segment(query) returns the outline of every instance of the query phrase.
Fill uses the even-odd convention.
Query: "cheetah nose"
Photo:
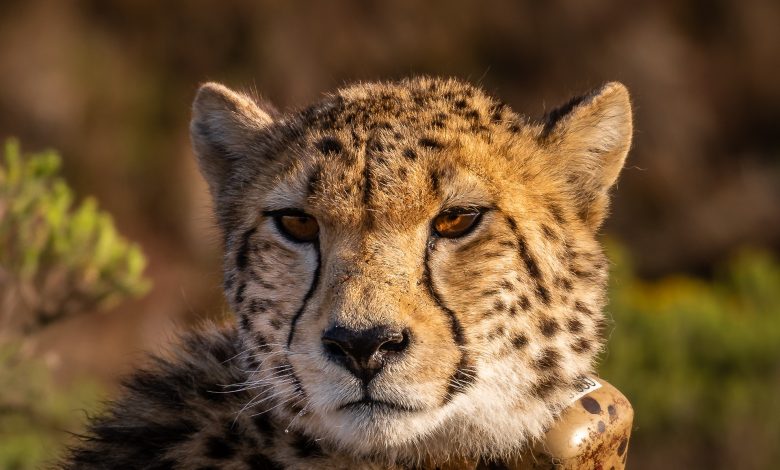
[[[408,330],[403,330],[385,325],[359,331],[341,326],[334,326],[327,329],[321,339],[327,355],[333,361],[343,366],[351,372],[366,385],[376,376],[391,357],[399,355],[408,348],[410,341],[410,335]]]

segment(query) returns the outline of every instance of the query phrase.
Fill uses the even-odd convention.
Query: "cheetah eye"
[[[433,221],[433,228],[436,235],[446,238],[457,238],[465,235],[475,227],[481,218],[482,211],[471,208],[463,208],[461,209],[449,209],[439,214]]]
[[[294,242],[307,243],[313,242],[318,238],[319,230],[319,226],[315,218],[301,211],[293,210],[281,211],[273,215],[274,222],[279,231]]]

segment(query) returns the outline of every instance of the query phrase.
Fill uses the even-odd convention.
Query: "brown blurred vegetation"
[[[224,314],[219,277],[219,239],[212,222],[206,190],[193,163],[187,132],[190,103],[198,83],[209,79],[259,91],[283,109],[303,105],[328,90],[354,80],[387,79],[422,73],[455,76],[479,83],[519,111],[537,117],[570,97],[608,80],[622,80],[632,92],[636,115],[635,145],[619,186],[607,232],[626,245],[641,276],[656,278],[679,272],[706,277],[741,245],[757,245],[778,252],[780,243],[780,3],[775,0],[651,1],[568,0],[564,1],[335,1],[331,2],[95,0],[5,0],[0,3],[0,137],[17,136],[27,149],[56,148],[62,152],[64,174],[79,196],[94,195],[115,218],[119,230],[145,247],[155,288],[145,299],[123,305],[117,315],[77,318],[44,332],[37,341],[42,354],[57,354],[59,381],[85,374],[111,383],[143,356],[138,351],[160,348],[184,324]]]

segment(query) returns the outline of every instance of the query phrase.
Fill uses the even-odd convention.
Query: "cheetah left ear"
[[[617,82],[611,82],[581,97],[576,98],[548,115],[540,137],[541,141],[558,155],[556,173],[563,174],[577,204],[580,218],[595,231],[600,226],[606,215],[609,202],[608,191],[614,185],[623,166],[631,144],[632,134],[632,116],[629,95],[625,86]]]
[[[241,186],[235,179],[262,165],[262,160],[268,150],[264,133],[273,123],[276,112],[273,107],[248,95],[234,91],[220,84],[211,82],[203,84],[199,89],[193,103],[190,129],[192,142],[201,171],[209,186],[220,224],[224,227],[230,226],[231,210],[234,200],[241,198],[241,193],[231,192],[229,188]]]

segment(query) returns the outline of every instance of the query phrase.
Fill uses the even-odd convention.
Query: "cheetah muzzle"
[[[237,320],[234,326],[208,327],[185,338],[175,352],[132,376],[109,413],[92,422],[89,438],[70,454],[68,468],[389,468],[461,458],[501,459],[540,436],[564,407],[577,379],[592,372],[594,359],[603,346],[603,306],[608,263],[595,237],[608,209],[608,192],[617,179],[630,145],[632,130],[629,96],[623,84],[611,83],[569,102],[538,123],[522,117],[476,88],[455,80],[417,78],[389,83],[365,83],[343,88],[304,110],[280,113],[264,102],[213,83],[202,85],[194,101],[191,128],[192,142],[211,193],[224,241],[224,291]]]

